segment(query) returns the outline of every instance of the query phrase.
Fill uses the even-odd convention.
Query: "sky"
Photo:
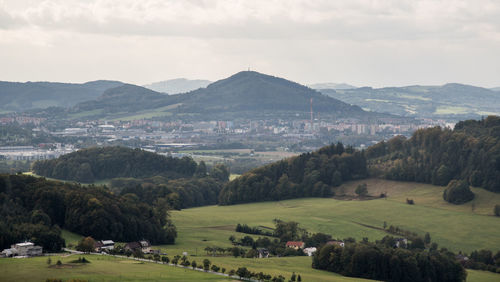
[[[326,82],[347,83],[359,86],[439,85],[452,82],[488,87],[500,87],[500,0],[290,0],[286,1],[266,0],[185,0],[181,1],[163,0],[0,0],[0,81],[43,81],[82,82],[100,79],[118,80],[139,85],[175,78],[218,80],[247,69],[282,77],[304,84]]]

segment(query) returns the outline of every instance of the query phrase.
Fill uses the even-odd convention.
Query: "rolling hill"
[[[457,120],[471,118],[478,118],[482,116],[500,113],[500,93],[489,89],[467,85],[454,83],[450,83],[442,86],[423,86],[389,87],[376,89],[369,87],[364,87],[353,89],[321,89],[320,91],[326,95],[330,96],[348,103],[360,106],[364,109],[384,113],[388,113],[411,117],[436,118],[444,118]]]
[[[144,178],[158,175],[162,175],[170,178],[191,177],[194,173],[197,167],[196,162],[189,158],[178,158],[168,157],[138,149],[134,149],[123,147],[94,147],[81,150],[61,156],[57,159],[45,160],[36,162],[33,166],[33,171],[39,175],[57,179],[77,181],[87,183],[91,183],[96,180],[124,177]]]
[[[91,112],[99,116],[104,114],[108,116],[113,115],[136,113],[145,110],[154,109],[172,104],[176,101],[178,97],[172,97],[150,90],[146,88],[130,84],[126,84],[106,90],[104,93],[95,100],[88,101],[80,103],[73,107],[70,112],[74,113]]]
[[[309,118],[311,98],[314,112],[334,118],[349,118],[368,119],[394,117],[390,115],[364,111],[360,107],[350,105],[292,81],[251,71],[244,71],[213,83],[207,87],[198,89],[182,95],[166,95],[138,86],[127,84],[108,90],[96,100],[84,102],[77,105],[70,111],[74,114],[85,112],[118,119],[141,113],[150,117],[153,112],[155,117],[168,116],[175,118],[190,119],[194,120],[219,119],[257,118]]]
[[[45,108],[53,106],[60,107],[71,107],[81,102],[98,98],[105,90],[122,85],[123,83],[116,81],[111,81],[99,80],[80,84],[61,83],[49,82],[28,82],[24,83],[14,82],[0,82],[0,111],[6,112],[15,111],[23,111],[36,108]]]

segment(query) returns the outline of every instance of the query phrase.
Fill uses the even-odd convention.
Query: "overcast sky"
[[[80,82],[99,79],[111,79],[140,84],[181,77],[200,79],[218,80],[249,67],[253,70],[282,77],[305,84],[320,82],[344,82],[360,86],[394,86],[416,84],[432,85],[456,82],[489,87],[500,86],[500,0],[400,0],[288,1],[186,0],[182,1],[152,0],[53,0],[41,1],[19,0],[0,0],[0,80],[15,81],[47,81]]]

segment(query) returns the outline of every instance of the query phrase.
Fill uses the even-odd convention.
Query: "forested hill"
[[[481,187],[494,192],[500,192],[500,117],[490,116],[486,119],[459,122],[453,130],[436,127],[416,131],[409,140],[400,135],[386,142],[381,142],[363,151],[357,151],[350,147],[345,148],[342,144],[326,146],[317,151],[273,163],[250,171],[225,185],[219,196],[219,203],[224,205],[305,197],[327,197],[332,195],[334,187],[345,181],[365,178],[369,175],[399,180],[429,183],[446,186],[452,179],[464,180],[473,186]]]
[[[0,219],[0,248],[7,248],[11,244],[27,240],[31,240],[36,244],[43,246],[45,252],[58,252],[64,245],[64,241],[61,237],[61,228],[86,236],[91,236],[96,239],[109,239],[124,242],[147,239],[156,244],[173,243],[176,236],[175,226],[167,218],[167,205],[165,201],[156,201],[154,205],[141,201],[135,196],[131,194],[120,196],[110,192],[103,187],[91,186],[85,186],[48,180],[24,175],[0,175]]]
[[[33,166],[33,171],[39,175],[58,179],[78,181],[78,182],[89,183],[98,180],[122,177],[145,178],[159,175],[171,178],[191,177],[195,172],[197,168],[197,164],[190,157],[178,158],[168,157],[138,149],[132,149],[124,147],[95,147],[80,150],[60,157],[52,160],[37,161]]]
[[[84,102],[78,104],[69,111],[73,113],[92,111],[99,115],[107,115],[121,113],[133,113],[145,110],[157,108],[170,105],[174,103],[178,100],[178,96],[171,96],[159,93],[146,88],[130,84],[124,84],[124,85],[106,90],[98,99]]]
[[[0,81],[0,110],[7,111],[23,111],[35,108],[46,108],[52,106],[69,107],[83,101],[96,99],[106,90],[124,84],[117,81],[109,81],[99,80],[80,84],[45,82],[28,82],[24,83]]]
[[[360,107],[351,105],[294,82],[285,79],[251,71],[243,71],[199,89],[180,95],[168,95],[160,93],[138,86],[127,84],[108,90],[96,100],[83,102],[68,110],[69,115],[102,117],[125,118],[129,115],[149,113],[159,118],[191,120],[224,119],[250,118],[254,119],[265,118],[297,118],[302,119],[310,117],[311,103],[315,113],[334,118],[355,118],[360,119],[399,118],[391,115],[364,111]]]
[[[397,137],[386,142],[382,142],[370,147],[366,151],[366,156],[369,161],[371,173],[383,176],[390,179],[430,183],[440,185],[447,185],[451,179],[465,180],[473,186],[481,187],[494,192],[500,192],[500,116],[490,116],[482,120],[468,120],[457,123],[454,130],[438,128],[440,127],[419,130],[415,132],[411,138],[407,140],[403,137]]]
[[[341,101],[322,94],[310,88],[288,80],[252,71],[243,71],[211,84],[204,88],[182,95],[182,106],[178,109],[183,112],[215,113],[224,112],[253,112],[254,115],[274,113],[279,112],[306,113],[310,113],[310,100],[313,99],[313,111],[334,115],[338,117],[358,117],[377,116],[377,114],[363,111],[360,107],[350,105]]]
[[[392,87],[378,88],[364,87],[352,89],[319,89],[324,94],[343,101],[360,106],[365,109],[382,113],[389,113],[402,116],[430,118],[442,118],[460,120],[475,118],[479,118],[487,114],[500,114],[500,93],[490,89],[468,85],[454,83],[450,83],[440,86],[422,86],[418,85],[401,87]]]
[[[366,163],[363,152],[356,151],[351,147],[346,148],[340,144],[327,146],[315,152],[303,154],[258,168],[246,173],[227,184],[219,194],[219,203],[224,205],[251,202],[278,200],[305,197],[327,197],[332,195],[332,187],[338,186],[344,181],[363,178],[367,176]]]

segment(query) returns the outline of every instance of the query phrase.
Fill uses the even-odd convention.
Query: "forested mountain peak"
[[[185,111],[222,112],[220,111],[244,113],[253,111],[253,115],[258,114],[264,114],[282,112],[286,112],[293,115],[301,113],[310,113],[311,99],[313,99],[313,112],[321,112],[340,117],[353,117],[374,116],[377,114],[371,113],[367,113],[357,106],[353,106],[336,99],[326,96],[317,91],[295,82],[290,81],[285,79],[264,74],[253,71],[242,71],[231,76],[213,83],[206,88],[196,90],[184,95],[183,106]]]

